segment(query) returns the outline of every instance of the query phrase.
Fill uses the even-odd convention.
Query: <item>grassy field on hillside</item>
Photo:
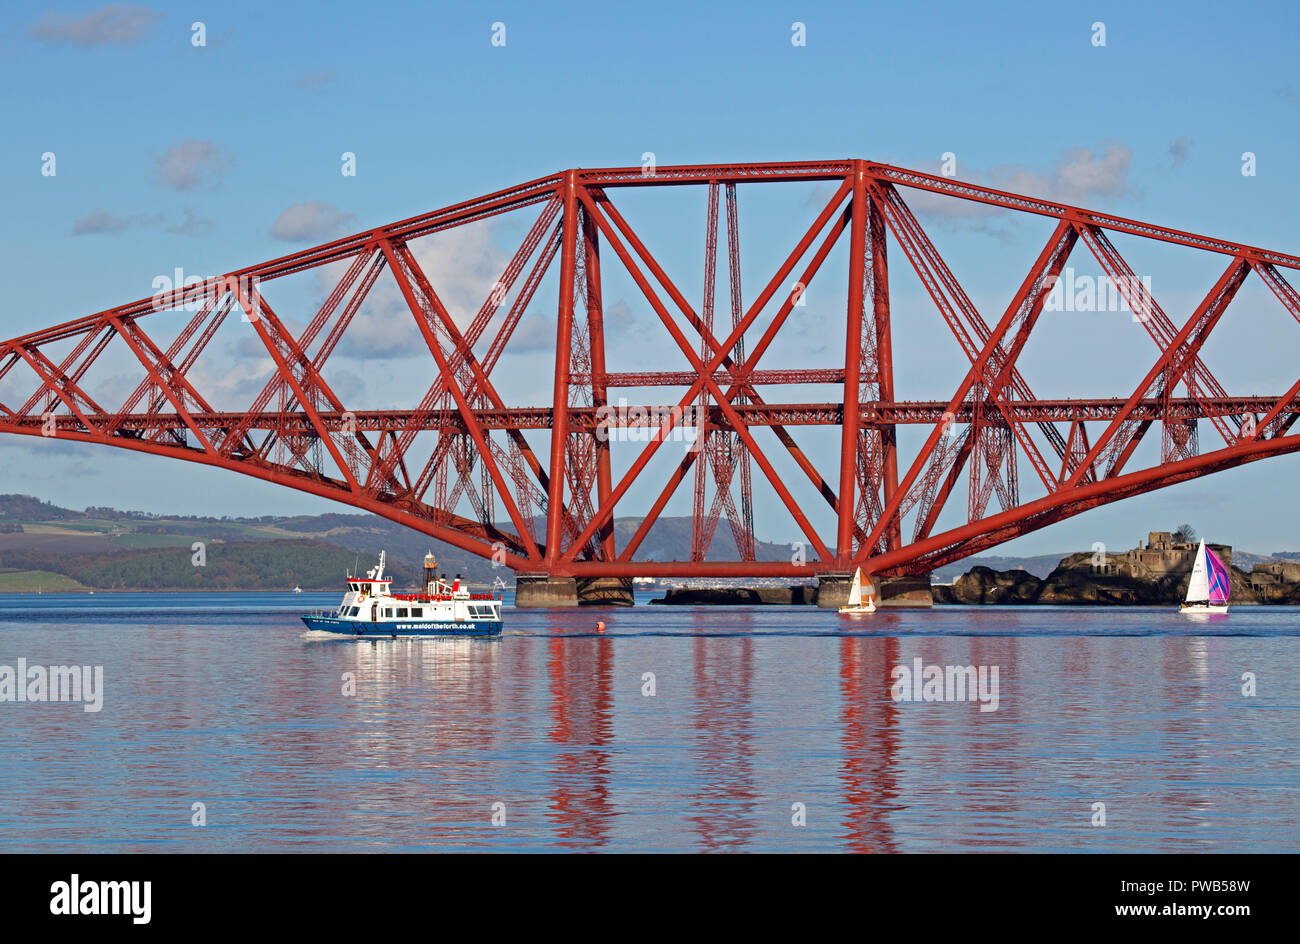
[[[0,592],[34,592],[38,590],[51,592],[77,590],[85,589],[83,585],[64,575],[48,571],[32,570],[23,571],[17,570],[0,570]]]

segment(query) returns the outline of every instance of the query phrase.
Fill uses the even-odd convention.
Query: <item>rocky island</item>
[[[1167,532],[1150,532],[1146,544],[1118,554],[1107,554],[1104,550],[1068,555],[1044,580],[1023,570],[997,571],[978,565],[950,584],[932,586],[934,604],[1069,605],[1176,605],[1183,601],[1198,543]],[[1249,573],[1231,564],[1232,547],[1207,543],[1229,567],[1233,605],[1265,604],[1300,605],[1300,562],[1272,561],[1255,565]]]
[[[884,578],[908,581],[908,599],[895,601],[882,594],[881,606],[982,605],[1173,606],[1183,602],[1198,544],[1193,532],[1185,526],[1177,532],[1152,532],[1132,549],[1110,554],[1099,545],[1095,551],[1067,555],[1043,578],[1022,569],[998,570],[983,565],[974,567],[950,584],[928,584],[928,578]],[[1285,555],[1255,563],[1249,572],[1232,564],[1232,546],[1207,543],[1229,567],[1232,605],[1300,605],[1300,562]],[[649,601],[656,605],[818,605],[819,587],[806,585],[779,587],[671,587],[663,598]]]

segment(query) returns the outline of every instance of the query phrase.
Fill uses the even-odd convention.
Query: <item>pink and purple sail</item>
[[[1230,584],[1229,575],[1226,567],[1220,559],[1213,551],[1206,547],[1205,551],[1209,582],[1208,602],[1212,605],[1222,605],[1228,602],[1230,591]]]

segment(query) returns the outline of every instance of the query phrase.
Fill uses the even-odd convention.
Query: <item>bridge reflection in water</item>
[[[1165,842],[1190,848],[1223,801],[1205,784],[1205,771],[1221,763],[1224,735],[1211,721],[1218,699],[1206,692],[1212,661],[1221,682],[1228,639],[965,636],[906,636],[918,614],[881,612],[868,635],[812,635],[805,613],[738,610],[664,612],[640,611],[599,635],[587,611],[530,615],[530,632],[482,646],[465,640],[452,650],[435,643],[437,667],[414,668],[406,661],[416,649],[356,648],[357,664],[379,689],[416,677],[430,684],[416,704],[398,710],[377,705],[356,736],[372,762],[401,745],[410,750],[390,762],[427,770],[439,784],[438,822],[422,824],[420,843],[535,845],[587,850],[631,848],[730,851],[769,848],[837,848],[866,852],[953,848],[1006,850],[1106,845],[1108,835],[1089,826],[1093,801],[1143,816],[1128,829],[1175,831]],[[891,670],[917,658],[927,665],[997,666],[1001,688],[997,711],[981,712],[977,703],[906,703],[890,698]],[[1007,614],[967,613],[968,630],[1006,629]],[[486,826],[495,800],[508,804],[508,827],[495,831]],[[806,826],[792,825],[794,803],[804,803]],[[398,797],[379,796],[379,808]]]
[[[856,623],[807,607],[640,608],[599,614],[586,610],[516,612],[500,639],[317,641],[303,638],[280,614],[202,617],[221,626],[194,626],[195,617],[118,618],[111,628],[60,620],[61,639],[86,662],[104,664],[109,696],[100,714],[51,710],[0,713],[8,749],[0,761],[0,844],[12,849],[343,850],[549,849],[634,851],[1275,850],[1295,847],[1294,765],[1300,734],[1286,716],[1300,694],[1300,657],[1280,640],[1295,632],[1291,611],[1258,606],[1191,630],[1176,612],[964,608],[882,612]],[[982,711],[976,702],[906,702],[891,699],[891,672],[918,659],[925,665],[998,668],[997,711]],[[5,623],[15,649],[40,656],[55,625],[38,617]],[[1240,679],[1245,670],[1262,674],[1259,696],[1243,698]],[[207,803],[209,830],[186,825],[194,801]],[[1091,825],[1096,803],[1106,805],[1106,828]]]

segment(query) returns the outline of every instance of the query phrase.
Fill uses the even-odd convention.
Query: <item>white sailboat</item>
[[[1214,552],[1208,549],[1202,539],[1198,548],[1185,600],[1180,609],[1184,614],[1227,614],[1230,591],[1230,581],[1227,568]]]
[[[865,587],[865,603],[864,594],[863,575],[860,567],[855,570],[855,574],[850,590],[847,605],[839,609],[840,614],[867,614],[874,613],[876,609],[874,601],[874,585],[869,583]]]

